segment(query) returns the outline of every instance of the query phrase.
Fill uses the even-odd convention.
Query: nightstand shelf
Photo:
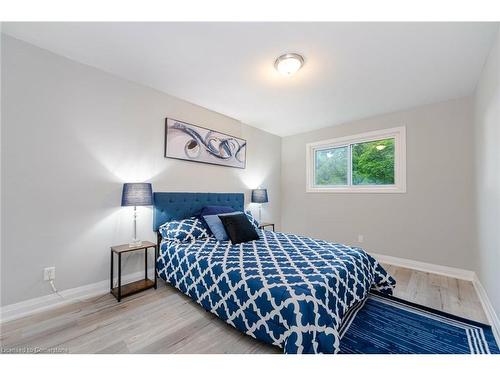
[[[139,292],[152,288],[157,288],[157,277],[156,268],[154,271],[154,280],[148,279],[148,264],[147,253],[149,248],[155,248],[155,263],[158,256],[158,248],[155,243],[148,241],[144,241],[139,245],[131,247],[127,244],[115,246],[111,246],[111,259],[110,282],[110,293],[120,302],[122,298],[126,297]],[[137,251],[141,251],[144,250],[144,278],[124,285],[121,284],[122,281],[121,276],[122,253]],[[118,285],[114,288],[114,257],[115,253],[118,257]]]
[[[123,298],[142,291],[146,290],[155,286],[155,281],[148,279],[144,279],[126,284],[121,286],[121,298]],[[111,290],[111,292],[118,300],[118,287],[116,287]]]

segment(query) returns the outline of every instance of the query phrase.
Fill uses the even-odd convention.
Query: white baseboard
[[[54,293],[44,296],[31,299],[17,303],[1,307],[0,312],[0,323],[3,323],[33,314],[81,300],[104,294],[109,293],[109,279],[75,288],[59,291],[60,296]],[[125,284],[144,277],[144,272],[140,271],[135,273],[122,276],[122,283]],[[148,274],[154,274],[153,268],[148,270]]]
[[[474,274],[473,284],[482,306],[485,313],[491,326],[492,326],[492,330],[498,345],[500,346],[500,320],[496,312],[493,307],[485,289],[476,274]]]
[[[375,259],[381,263],[407,268],[419,271],[441,275],[458,279],[466,280],[472,282],[492,330],[498,345],[500,346],[500,321],[497,314],[494,309],[488,296],[477,275],[474,271],[428,263],[380,254],[370,253]]]
[[[428,263],[414,260],[390,256],[381,254],[369,253],[371,255],[379,262],[393,265],[401,267],[445,276],[469,281],[473,281],[475,275],[474,271],[451,267]]]

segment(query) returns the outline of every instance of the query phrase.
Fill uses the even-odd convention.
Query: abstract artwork
[[[165,122],[165,157],[219,165],[240,168],[246,168],[246,140],[198,126],[167,118]]]

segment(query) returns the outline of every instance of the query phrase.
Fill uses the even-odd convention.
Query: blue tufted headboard
[[[198,213],[201,208],[205,206],[214,205],[229,206],[238,211],[244,211],[244,193],[203,193],[181,192],[155,192],[153,195],[154,208],[153,229],[156,232],[161,225],[170,220],[181,219],[188,218]]]

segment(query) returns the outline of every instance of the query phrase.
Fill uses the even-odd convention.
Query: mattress
[[[343,318],[352,306],[365,299],[370,290],[391,294],[396,282],[376,260],[362,249],[292,234],[259,230],[260,240],[234,245],[229,241],[218,241],[213,237],[188,242],[162,241],[160,245],[160,254],[156,265],[159,276],[232,326],[257,339],[283,348],[285,353],[336,353],[339,349],[339,329]]]

